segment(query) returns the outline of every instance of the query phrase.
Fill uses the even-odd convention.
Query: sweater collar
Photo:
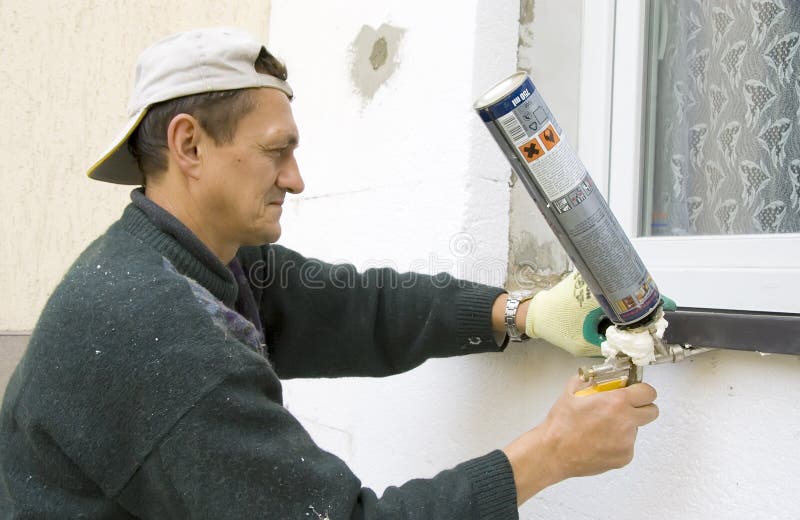
[[[131,192],[132,203],[125,210],[121,220],[125,229],[155,249],[170,261],[179,272],[197,281],[225,304],[232,308],[237,300],[238,286],[232,272],[199,240],[195,234],[171,214],[146,197],[142,188],[137,188]]]

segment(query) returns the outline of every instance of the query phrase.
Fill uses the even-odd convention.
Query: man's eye
[[[284,148],[264,147],[262,145],[261,149],[262,153],[263,153],[270,156],[279,156],[283,154]]]

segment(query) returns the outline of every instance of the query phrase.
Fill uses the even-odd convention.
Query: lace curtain
[[[655,7],[661,4],[662,32],[666,27],[666,40],[661,42],[663,54],[658,64],[655,144],[651,232],[655,235],[690,235],[800,232],[800,52],[800,0],[656,0]]]

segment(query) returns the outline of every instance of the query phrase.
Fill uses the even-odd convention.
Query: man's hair
[[[152,105],[143,119],[128,140],[129,150],[136,159],[140,170],[146,178],[167,170],[167,132],[169,124],[176,115],[184,113],[195,117],[208,135],[218,144],[228,144],[233,140],[239,121],[255,107],[249,89],[237,89],[203,93],[180,97]],[[288,75],[286,67],[263,47],[254,64],[257,72],[270,75],[285,81]]]

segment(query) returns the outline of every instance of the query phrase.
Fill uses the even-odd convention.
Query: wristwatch
[[[505,320],[506,332],[512,342],[520,342],[530,338],[525,332],[520,332],[516,325],[516,316],[519,305],[525,301],[529,300],[533,297],[533,293],[529,291],[512,291],[508,296],[505,309]]]

